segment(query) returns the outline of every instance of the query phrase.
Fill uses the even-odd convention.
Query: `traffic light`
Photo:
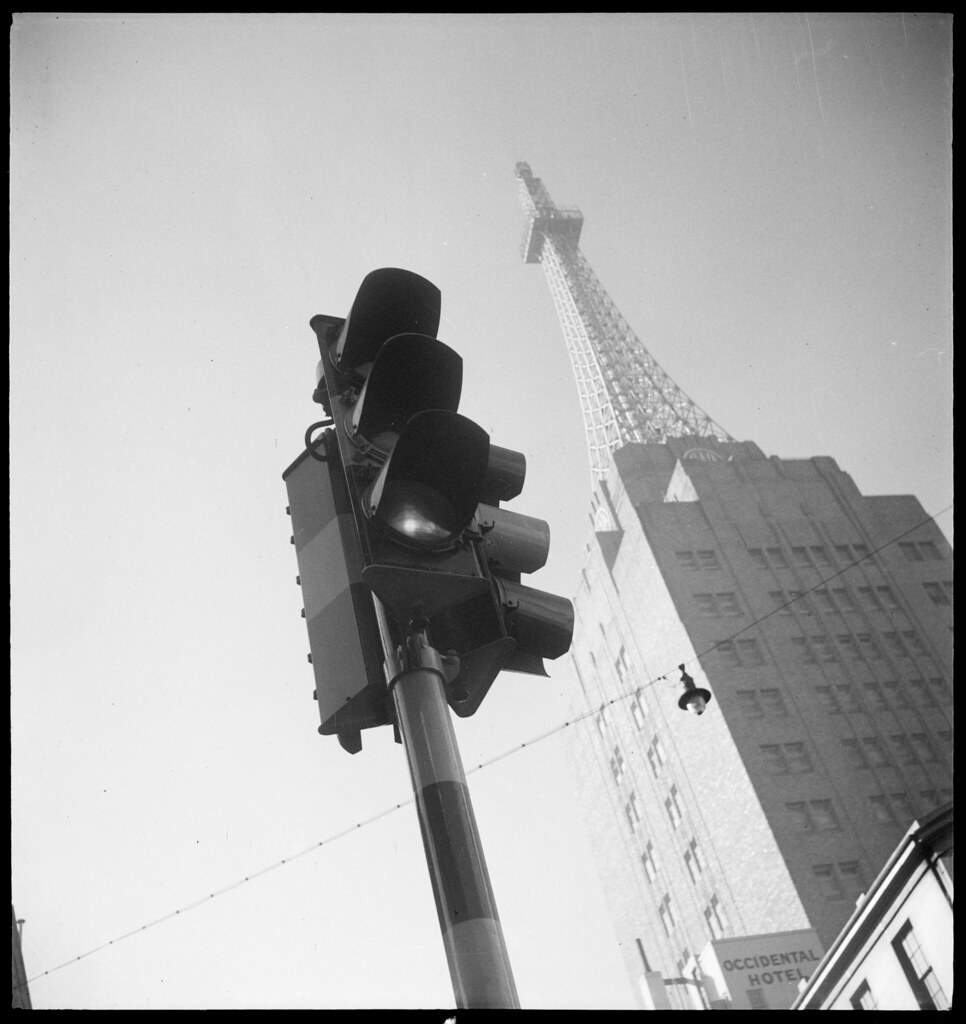
[[[338,448],[330,432],[308,446],[283,475],[286,484],[295,545],[309,641],[320,719],[320,734],[337,734],[341,745],[352,754],[361,749],[360,730],[389,723],[391,718],[375,610],[368,587],[362,582],[359,544]]]
[[[417,274],[393,268],[373,271],[364,280],[346,319],[317,315],[311,321],[321,354],[315,396],[332,420],[332,447],[338,449],[355,528],[356,547],[347,557],[352,569],[385,607],[395,643],[401,643],[414,623],[422,624],[439,653],[459,657],[459,672],[447,685],[447,698],[454,711],[463,717],[473,714],[501,669],[544,674],[542,658],[556,658],[569,648],[574,623],[571,602],[521,585],[520,576],[545,564],[550,535],[546,523],[498,507],[521,492],[526,464],[522,454],[492,445],[484,429],[457,412],[462,384],[462,358],[436,337],[440,311],[440,290]]]

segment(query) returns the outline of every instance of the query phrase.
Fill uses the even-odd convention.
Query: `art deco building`
[[[577,622],[572,653],[580,685],[572,752],[580,794],[621,948],[645,1007],[791,1007],[803,966],[818,959],[809,935],[827,950],[913,820],[951,799],[951,551],[939,529],[912,496],[863,496],[831,457],[787,459],[766,456],[754,443],[734,441],[667,376],[622,317],[580,250],[581,211],[557,206],[523,162],[515,170],[528,221],[522,256],[545,271],[572,363],[587,434],[594,483],[585,567],[575,603]],[[790,966],[776,1001],[774,970],[745,972],[742,992],[721,993],[701,975],[701,963],[742,936],[754,938],[760,952],[731,956],[729,962]],[[679,710],[683,672],[713,696],[701,718]],[[769,952],[766,936],[781,936]]]

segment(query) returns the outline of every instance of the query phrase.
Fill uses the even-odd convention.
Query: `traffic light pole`
[[[388,641],[384,615],[377,601],[399,733],[407,755],[420,824],[446,954],[458,1008],[519,1008],[518,998],[446,698],[446,664],[417,623],[398,656]]]

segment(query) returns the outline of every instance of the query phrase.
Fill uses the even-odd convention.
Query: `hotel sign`
[[[809,977],[821,959],[824,951],[815,932],[811,930],[798,930],[713,941],[702,951],[699,960],[709,997],[714,1000],[727,1000],[731,1009],[789,1009],[794,1001],[801,980]]]

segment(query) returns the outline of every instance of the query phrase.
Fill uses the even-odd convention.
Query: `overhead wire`
[[[203,905],[340,839],[372,824],[415,802],[413,796],[357,822],[297,852],[249,874],[195,901],[144,924],[51,968],[32,976],[15,988],[21,988],[89,957]],[[717,648],[727,643],[855,567],[951,510],[953,506],[949,505],[826,577],[727,636],[677,666],[698,663]],[[669,671],[578,714],[543,733],[476,764],[464,772],[468,776],[474,774],[526,749],[531,748],[566,729],[600,713],[602,709],[631,698],[662,681],[670,681],[675,672]]]

